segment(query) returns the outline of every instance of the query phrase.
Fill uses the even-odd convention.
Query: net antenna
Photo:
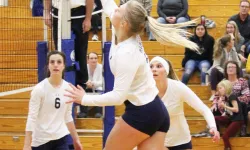
[[[70,0],[61,0],[59,4],[58,15],[58,43],[57,41],[58,47],[58,51],[62,51],[61,40],[64,39],[71,39],[71,10],[70,5],[71,7]]]

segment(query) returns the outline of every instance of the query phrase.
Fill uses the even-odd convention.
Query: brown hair
[[[216,58],[220,57],[222,53],[224,47],[225,48],[227,45],[229,41],[230,43],[231,39],[231,35],[227,34],[228,35],[225,35],[217,40],[214,47],[214,56],[212,57]]]
[[[250,6],[250,2],[247,0],[241,0],[240,2],[240,6],[242,2],[247,2]]]
[[[240,75],[241,69],[238,64],[237,62],[233,61],[227,61],[224,68],[224,75],[227,80],[228,78],[227,68],[228,64],[235,64],[236,66],[236,72],[237,78],[240,78]]]
[[[47,54],[46,63],[46,76],[49,77],[50,77],[50,72],[48,68],[49,64],[50,57],[53,55],[59,54],[58,55],[62,56],[63,60],[63,63],[66,67],[66,57],[64,53],[59,51],[53,50],[55,51],[51,51]],[[64,73],[65,69],[64,71],[63,69],[62,78],[64,78]]]
[[[87,56],[88,60],[89,58],[90,53],[91,54],[95,54],[97,57],[98,59],[98,54],[95,52],[90,52]]]

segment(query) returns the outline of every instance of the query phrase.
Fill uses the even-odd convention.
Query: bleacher
[[[32,18],[31,11],[28,9],[29,5],[29,0],[9,0],[9,7],[0,7],[0,80],[0,92],[3,91],[3,87],[12,90],[12,84],[16,84],[16,87],[22,88],[28,85],[35,85],[37,81],[37,70],[36,41],[44,39],[43,30],[43,23],[41,17]],[[28,108],[29,97],[30,92],[17,94],[4,97],[0,97],[0,150],[7,150],[22,149],[24,138],[24,131],[26,123]],[[208,18],[216,22],[216,28],[207,31],[216,39],[224,34],[227,20],[232,15],[238,13],[239,9],[239,0],[188,0],[189,4],[189,14],[193,19],[204,15]],[[76,126],[85,150],[102,150],[102,131],[103,133],[102,119],[96,118],[83,118],[76,120]],[[162,45],[154,41],[147,41],[146,34],[142,35],[143,43],[146,52],[151,58],[157,55],[163,56],[171,61],[180,79],[183,71],[179,71],[184,52],[184,48],[179,46],[171,45]],[[203,117],[189,106],[185,103],[185,115],[187,118],[191,133],[197,133],[205,129],[206,123]],[[212,105],[208,100],[211,94],[209,86],[201,86],[200,81],[199,74],[195,74],[191,79],[188,86],[200,97],[207,106]],[[193,150],[223,150],[223,142],[221,139],[219,143],[213,143],[211,138],[192,138]],[[231,143],[234,150],[250,150],[250,138],[235,137],[231,139]],[[89,36],[89,45],[88,52],[92,51],[97,52],[101,57],[101,42],[99,41],[91,41],[91,33]],[[124,106],[115,106],[115,116],[118,117],[124,112]],[[107,33],[107,39],[111,40],[111,32],[109,19],[107,19],[106,29]],[[156,10],[157,0],[153,0],[153,5],[151,15],[157,19],[157,14]],[[8,73],[20,70],[17,75],[8,79]],[[13,39],[27,39],[25,43],[13,41]],[[23,72],[29,73],[21,78],[18,75]],[[5,16],[13,19],[3,19]],[[20,28],[25,30],[17,32]],[[101,32],[99,32],[99,37],[101,40]],[[7,49],[9,55],[5,55]],[[30,32],[35,29],[37,32]],[[100,56],[98,61],[101,62]],[[7,79],[9,83],[5,83]],[[27,63],[24,68],[24,63]],[[3,30],[7,28],[10,30]]]

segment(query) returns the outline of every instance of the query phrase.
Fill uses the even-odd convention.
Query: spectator
[[[212,93],[212,95],[210,98],[211,102],[214,98],[215,92],[217,84],[224,78],[224,68],[227,61],[232,60],[236,61],[238,64],[239,65],[240,65],[240,61],[239,60],[238,55],[234,47],[234,37],[231,33],[230,35],[225,35],[219,39],[217,41],[214,48],[214,52],[213,57],[214,61],[213,62],[213,66],[209,69],[207,73],[210,75],[210,81]]]
[[[234,61],[228,61],[225,65],[224,71],[224,75],[225,79],[229,80],[232,84],[233,85],[232,89],[232,93],[237,97],[239,101],[244,103],[247,104],[250,102],[250,94],[248,82],[246,79],[241,77],[241,69],[238,64]],[[213,103],[212,110],[217,107],[218,101],[219,100],[215,98]]]
[[[92,25],[92,31],[93,35],[92,37],[92,41],[97,41],[99,40],[98,33],[99,27],[101,24],[101,13],[96,14],[92,15],[91,23]],[[102,8],[102,6],[100,0],[94,0],[95,4],[94,2],[94,12],[97,11],[101,10]]]
[[[228,21],[230,22],[227,22],[226,26],[226,30],[225,34],[233,34],[235,38],[234,45],[235,48],[242,63],[246,63],[246,59],[247,60],[244,56],[244,51],[241,51],[241,48],[245,40],[244,37],[241,36],[239,32],[237,24],[233,21]]]
[[[86,87],[86,92],[96,93],[100,93],[103,91],[102,72],[102,65],[98,63],[98,56],[96,53],[92,52],[88,54],[88,71],[89,79],[87,83],[86,82],[87,89]],[[80,118],[86,118],[88,115],[88,106],[80,106],[80,111],[81,111],[79,115],[77,116]],[[95,118],[99,118],[102,117],[102,108],[97,106],[94,107],[95,111]]]
[[[231,145],[229,139],[230,137],[235,136],[238,131],[239,131],[241,127],[244,123],[244,121],[241,102],[238,99],[233,93],[232,95],[232,84],[231,82],[227,80],[224,80],[220,82],[217,87],[220,98],[221,98],[225,99],[225,103],[220,103],[219,107],[221,107],[226,111],[221,115],[223,116],[215,116],[215,118],[218,130],[219,130],[219,125],[228,125],[228,126],[224,133],[222,137],[224,142],[224,149],[227,150],[231,150]]]
[[[235,15],[228,19],[234,21],[235,21],[239,29],[240,34],[244,37],[245,40],[244,45],[241,46],[241,51],[243,51],[245,52],[245,56],[246,58],[250,51],[250,17],[248,13],[249,13],[249,9],[250,3],[248,0],[241,0],[240,3],[240,11],[239,13]]]
[[[186,0],[158,0],[157,8],[157,12],[159,16],[160,17],[156,20],[160,23],[169,24],[182,23],[190,20],[190,19],[187,13],[188,11],[188,1]],[[149,39],[150,41],[154,41],[155,39],[151,33],[150,34]]]
[[[199,69],[199,70],[201,73],[201,85],[205,85],[206,83],[206,73],[212,64],[214,38],[209,35],[205,26],[200,24],[196,26],[194,32],[194,36],[190,37],[190,41],[192,41],[198,45],[199,46],[199,50],[198,51],[190,50],[189,48],[185,48],[185,55],[182,61],[182,67],[186,69],[185,70],[182,77],[182,82],[185,84],[187,84],[191,76],[195,70]]]

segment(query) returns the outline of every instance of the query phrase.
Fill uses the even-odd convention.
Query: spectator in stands
[[[234,47],[234,37],[232,34],[228,35],[229,34],[225,35],[219,39],[217,41],[214,48],[213,60],[213,66],[209,69],[207,73],[210,75],[210,81],[212,93],[212,95],[210,98],[211,102],[214,98],[215,92],[217,85],[224,77],[224,68],[227,61],[232,60],[236,61],[240,67],[240,61],[238,57],[238,55]]]
[[[199,70],[201,73],[201,85],[205,85],[206,83],[206,73],[211,66],[212,64],[213,50],[214,42],[214,38],[207,33],[207,30],[205,26],[201,24],[200,24],[196,26],[194,32],[194,36],[192,36],[190,37],[190,41],[192,41],[198,45],[199,46],[199,50],[195,51],[188,48],[185,48],[185,52],[184,57],[182,61],[182,67],[184,68],[184,72],[182,78],[182,82],[185,84],[187,84],[191,76],[195,70]]]
[[[232,84],[231,82],[227,80],[222,80],[217,86],[218,92],[221,99],[225,100],[225,103],[220,103],[219,107],[221,107],[226,111],[221,115],[223,116],[215,116],[217,127],[219,130],[219,125],[228,125],[223,135],[224,147],[225,150],[231,150],[231,145],[229,139],[230,137],[235,136],[238,131],[239,131],[241,127],[244,123],[244,119],[243,115],[242,106],[241,102],[239,101],[236,95],[232,94]]]
[[[71,30],[74,32],[75,36],[75,60],[79,62],[80,67],[80,71],[76,71],[76,83],[84,88],[86,88],[85,84],[88,80],[87,64],[87,60],[88,38],[88,32],[91,28],[91,14],[93,10],[93,6],[94,0],[69,0],[71,5],[71,16],[77,16],[86,15],[85,18],[73,19],[71,21]],[[45,0],[44,10],[45,10],[44,16],[45,22],[46,25],[50,27],[53,25],[53,37],[55,44],[56,50],[57,48],[57,40],[58,36],[57,32],[58,28],[58,19],[54,17],[52,20],[52,16],[50,12],[52,9],[52,14],[56,16],[58,16],[59,1],[57,0]],[[52,25],[52,21],[53,19],[53,23]]]
[[[244,37],[242,37],[238,29],[238,28],[237,24],[233,21],[228,21],[230,22],[227,22],[226,26],[226,30],[225,34],[233,34],[235,38],[234,45],[235,48],[242,63],[246,63],[246,59],[247,60],[244,56],[244,51],[241,51],[241,48],[245,40]]]
[[[102,93],[103,91],[102,71],[102,65],[98,63],[98,56],[96,53],[92,52],[88,54],[88,71],[89,79],[87,83],[86,82],[87,87],[86,92],[97,93]],[[81,111],[79,115],[77,116],[80,118],[84,118],[88,116],[88,106],[80,106],[80,111]],[[95,112],[95,118],[99,118],[102,117],[102,108],[97,106],[94,106]]]
[[[98,41],[99,39],[98,35],[99,25],[100,27],[102,22],[101,19],[101,13],[96,14],[92,15],[91,21],[92,27],[92,31],[93,35],[92,37],[92,41]],[[102,9],[101,1],[99,0],[94,0],[95,4],[94,2],[94,12],[98,11]]]
[[[246,59],[250,51],[250,17],[248,13],[249,13],[250,2],[247,0],[241,0],[240,3],[240,12],[237,14],[231,17],[229,20],[235,21],[239,29],[240,34],[244,37],[245,41],[244,40],[244,45],[241,46],[241,51],[244,51],[245,53],[245,55]]]
[[[178,79],[174,71],[170,62],[166,60],[161,57],[156,56],[151,60],[150,65],[155,81],[156,81],[156,85],[159,91],[158,95],[162,100],[167,108],[169,112],[170,118],[170,128],[165,138],[165,146],[170,150],[177,150],[192,149],[191,137],[188,124],[184,115],[184,109],[183,105],[185,101],[188,104],[197,111],[204,116],[210,128],[210,132],[215,135],[213,138],[215,141],[219,139],[219,134],[216,128],[216,124],[213,115],[208,107],[198,98],[194,92],[181,82]]]
[[[250,94],[248,82],[246,79],[241,77],[241,69],[238,64],[237,62],[233,61],[228,61],[225,65],[224,71],[224,75],[225,79],[230,81],[232,84],[233,85],[232,89],[232,93],[237,97],[239,101],[244,103],[247,104],[250,102]],[[217,103],[218,105],[219,99],[217,98],[215,98],[212,105],[211,110],[217,110],[218,107]],[[223,111],[222,109],[219,111]],[[214,115],[216,115],[215,113]]]
[[[168,24],[182,23],[190,20],[190,19],[187,12],[188,12],[188,1],[186,0],[158,0],[157,8],[157,12],[159,16],[159,17],[157,20],[159,23]],[[149,40],[154,41],[155,39],[151,33],[150,32]]]

